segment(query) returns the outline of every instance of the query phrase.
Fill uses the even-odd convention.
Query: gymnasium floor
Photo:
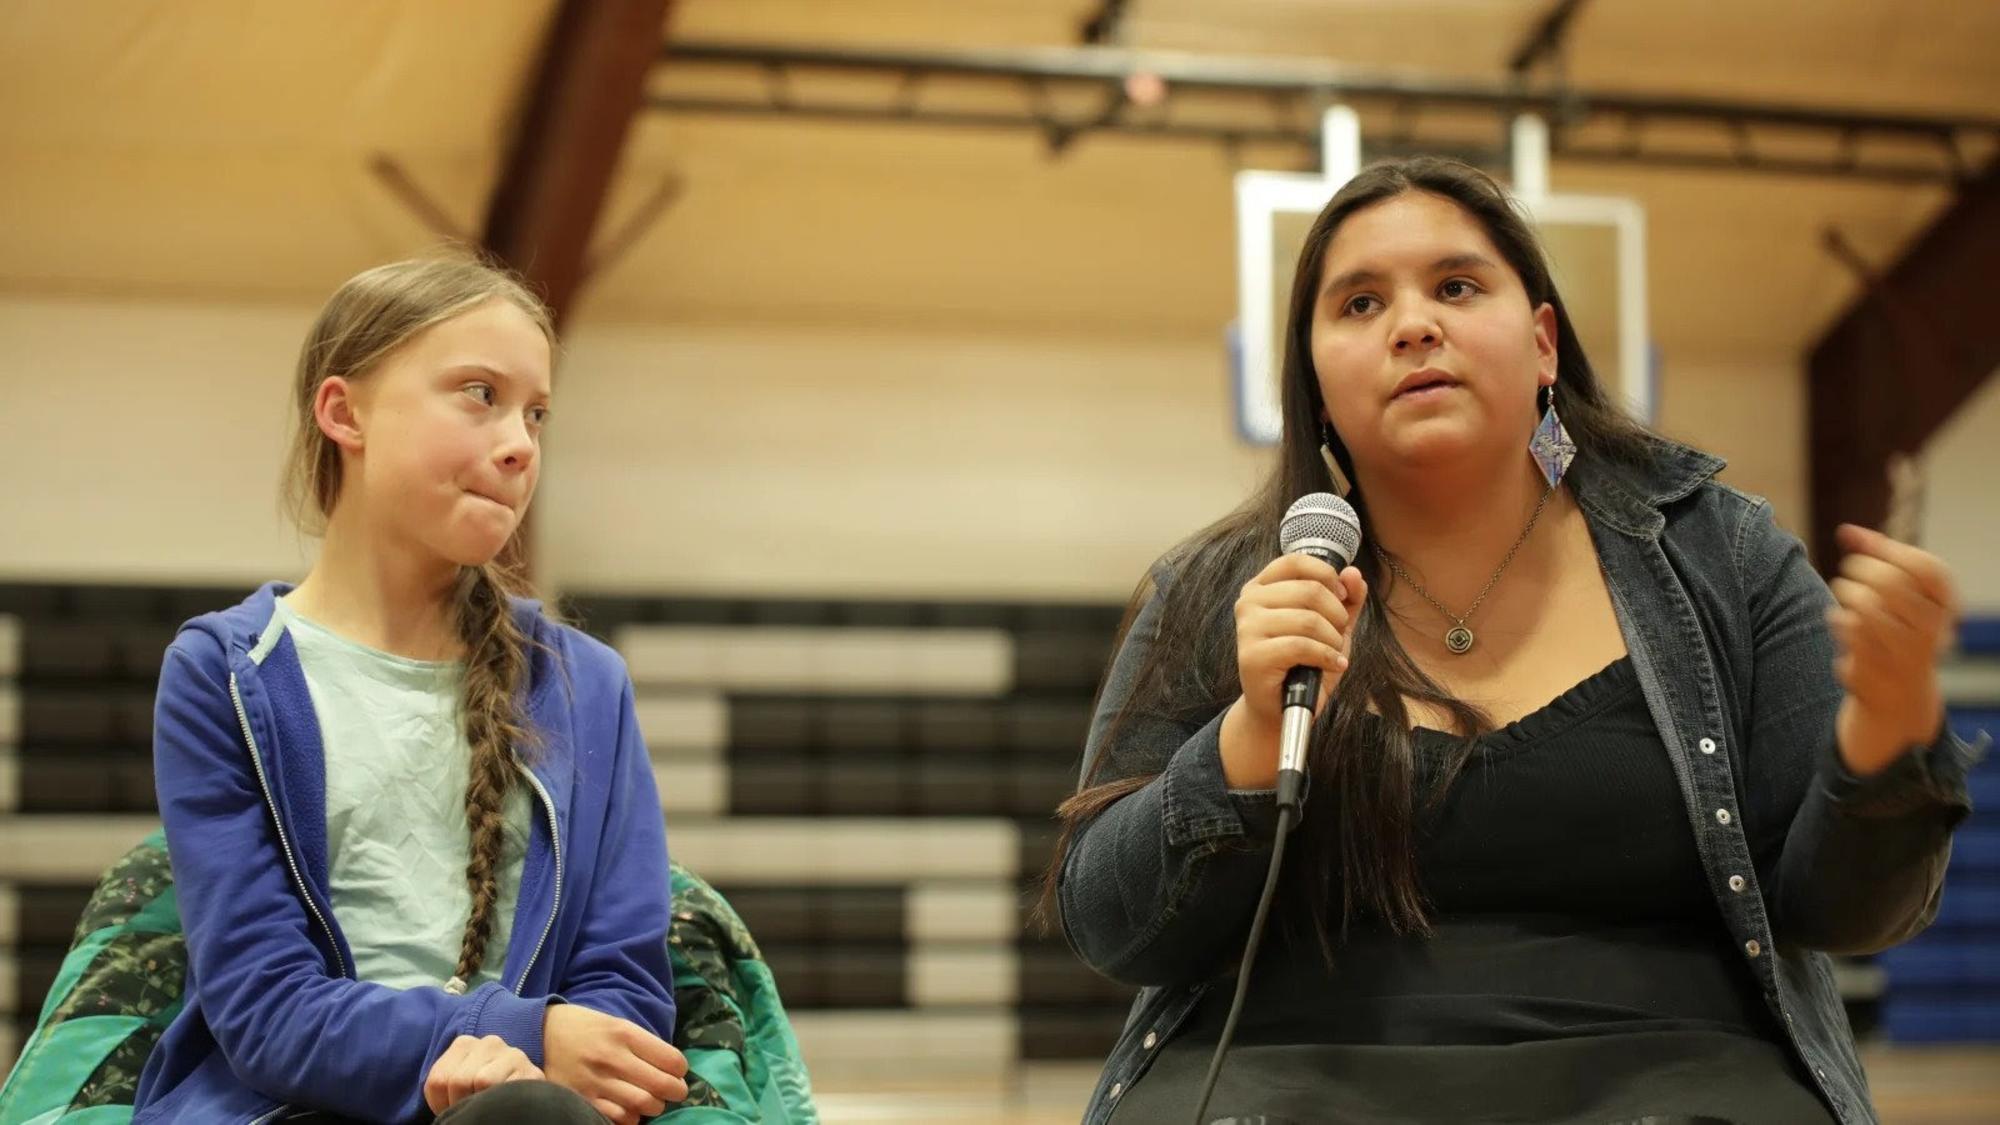
[[[822,1083],[817,1089],[819,1105],[828,1125],[859,1125],[863,1123],[949,1122],[953,1125],[1075,1125],[1095,1077],[1094,1067],[1038,1063],[1007,1080],[905,1085],[898,1087],[876,1082],[864,1087]],[[1870,1047],[1863,1052],[1883,1125],[2000,1125],[2000,1046],[1913,1048]]]

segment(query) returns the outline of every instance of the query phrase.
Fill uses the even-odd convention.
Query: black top
[[[1434,818],[1423,825],[1418,862],[1426,892],[1437,915],[1527,913],[1582,915],[1608,922],[1709,920],[1722,932],[1679,787],[1628,658],[1621,658],[1530,715],[1485,736]],[[1436,762],[1454,747],[1457,737],[1421,727],[1416,733],[1419,762]]]
[[[1273,921],[1212,1107],[1213,1116],[1264,1114],[1302,1122],[1513,1121],[1604,1123],[1671,1115],[1736,1122],[1828,1122],[1833,1119],[1800,1073],[1714,905],[1677,783],[1629,660],[1621,659],[1527,717],[1485,736],[1419,837],[1419,866],[1436,927],[1430,939],[1397,938],[1371,926],[1352,931],[1329,970],[1312,937]],[[1194,1098],[1177,1087],[1199,1079],[1227,1011],[1230,990],[1216,987],[1153,1065],[1160,1082],[1139,1081],[1124,1097],[1115,1120],[1174,1120]],[[1419,729],[1419,759],[1433,764],[1452,750],[1453,735]]]

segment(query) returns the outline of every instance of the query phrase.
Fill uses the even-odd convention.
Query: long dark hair
[[[1580,345],[1529,219],[1488,175],[1458,160],[1419,157],[1371,166],[1341,187],[1307,233],[1291,288],[1281,378],[1283,432],[1276,466],[1246,503],[1168,552],[1164,587],[1143,581],[1126,613],[1126,629],[1145,601],[1161,598],[1158,633],[1083,787],[1056,810],[1062,829],[1044,884],[1042,917],[1053,918],[1059,874],[1079,828],[1113,803],[1147,784],[1155,774],[1101,780],[1115,733],[1129,717],[1146,712],[1202,723],[1232,704],[1240,692],[1231,606],[1241,585],[1272,559],[1284,510],[1300,495],[1330,488],[1320,447],[1324,439],[1349,480],[1356,480],[1354,465],[1338,435],[1322,428],[1323,404],[1309,344],[1324,258],[1335,231],[1355,212],[1407,192],[1424,191],[1452,201],[1479,223],[1522,282],[1531,308],[1549,303],[1556,319],[1561,418],[1579,450],[1568,481],[1617,466],[1643,463],[1652,454],[1653,437],[1606,396]],[[1351,921],[1370,916],[1399,933],[1428,933],[1429,919],[1415,864],[1416,812],[1441,795],[1491,722],[1481,710],[1448,694],[1410,659],[1386,621],[1389,577],[1368,551],[1355,561],[1369,581],[1369,599],[1351,641],[1351,664],[1312,735],[1308,767],[1314,780],[1296,854],[1310,858],[1287,871],[1327,956]],[[1419,770],[1409,729],[1408,698],[1443,711],[1464,739],[1450,759]],[[1366,497],[1350,495],[1371,538]]]

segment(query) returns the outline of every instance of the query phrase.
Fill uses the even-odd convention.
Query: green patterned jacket
[[[119,860],[102,878],[79,921],[75,940],[42,1007],[37,1025],[0,1093],[0,1125],[125,1125],[132,1119],[131,1103],[149,1050],[182,1007],[186,956],[164,837],[157,831]],[[769,969],[740,917],[711,886],[676,863],[670,871],[675,913],[669,936],[679,1022],[673,1043],[688,1057],[690,1096],[661,1119],[676,1125],[817,1125],[809,1079]]]

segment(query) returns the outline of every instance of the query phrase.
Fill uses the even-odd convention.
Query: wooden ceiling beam
[[[590,244],[633,118],[644,103],[646,76],[656,64],[665,39],[670,0],[561,0],[521,107],[505,164],[490,199],[482,240],[485,249],[528,279],[544,295],[560,324],[569,313],[585,278]]]
[[[1943,214],[1912,241],[1899,259],[1876,277],[1864,275],[1864,292],[1808,352],[1808,447],[1811,523],[1808,543],[1821,570],[1830,571],[1839,559],[1833,532],[1842,521],[1881,527],[1890,504],[1889,465],[1895,455],[1915,455],[2000,365],[2000,316],[1996,316],[1988,276],[1993,248],[2000,247],[2000,161],[1967,182]],[[1830,248],[1853,264],[1852,253],[1830,235]]]

